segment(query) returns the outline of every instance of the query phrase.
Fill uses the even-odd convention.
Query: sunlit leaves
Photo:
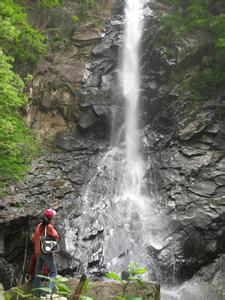
[[[122,283],[122,281],[121,277],[117,274],[113,272],[110,272],[106,274],[106,277],[110,279],[115,279],[113,280],[121,281]]]
[[[35,62],[40,54],[45,50],[44,40],[45,40],[44,36],[30,25],[27,22],[27,16],[23,8],[19,5],[13,0],[4,0],[0,2],[0,36],[1,46],[3,49],[5,54],[13,56],[17,61],[23,62],[27,61],[31,62]]]

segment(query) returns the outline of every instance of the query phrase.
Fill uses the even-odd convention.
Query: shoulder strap
[[[45,226],[44,235],[46,237],[47,226]]]

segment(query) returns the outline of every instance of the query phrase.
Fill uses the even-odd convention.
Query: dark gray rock
[[[215,183],[214,182],[206,181],[202,181],[193,184],[189,186],[190,191],[198,195],[206,197],[210,197],[215,194],[216,187],[217,187]]]

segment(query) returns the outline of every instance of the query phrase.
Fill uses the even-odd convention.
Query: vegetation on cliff
[[[168,5],[169,9],[168,15],[164,16],[160,19],[160,33],[156,42],[157,46],[163,46],[168,57],[170,57],[173,53],[172,47],[177,41],[178,45],[181,39],[191,35],[205,35],[209,42],[206,48],[202,54],[202,58],[199,66],[194,68],[190,73],[189,77],[186,73],[183,79],[182,89],[186,92],[188,91],[190,99],[195,100],[209,100],[215,92],[224,87],[225,81],[225,2],[221,0],[163,0]]]
[[[45,49],[45,37],[28,23],[24,7],[13,0],[3,0],[0,4],[0,38],[1,42],[0,47],[0,187],[1,187],[13,180],[18,180],[27,168],[27,163],[32,157],[37,150],[36,144],[24,122],[21,116],[21,108],[25,106],[27,102],[25,91],[26,82],[31,77],[26,75],[26,78],[22,78],[16,71],[17,64],[34,64]],[[46,1],[42,4],[52,4],[58,2],[52,0]]]

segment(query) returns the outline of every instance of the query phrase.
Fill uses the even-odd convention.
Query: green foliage
[[[3,54],[2,50],[0,50],[0,186],[9,179],[14,180],[18,180],[27,168],[26,165],[30,160],[32,155],[36,154],[37,148],[30,134],[18,112],[18,109],[26,103],[27,99],[23,92],[24,87],[24,83],[20,77],[14,72],[10,63],[13,60]]]
[[[91,7],[95,4],[95,0],[83,0],[83,4],[84,3],[86,7]]]
[[[58,294],[61,296],[67,296],[71,295],[72,291],[65,283],[68,279],[59,275],[58,274],[55,278],[47,277],[49,276],[38,275],[38,277],[39,277],[54,283],[57,293]],[[42,288],[38,288],[38,289],[39,290],[48,294],[51,294],[53,290],[47,287],[40,287]],[[32,291],[36,290],[38,290],[37,289],[32,289],[34,290]]]
[[[41,0],[39,5],[42,7],[50,8],[54,8],[57,7],[62,4],[62,1],[60,0]]]
[[[4,0],[0,2],[0,34],[1,46],[5,54],[13,56],[17,62],[30,62],[34,63],[37,59],[40,54],[45,50],[45,45],[44,43],[45,39],[43,35],[27,23],[27,16],[22,6],[18,5],[14,0]]]
[[[74,23],[77,23],[80,19],[80,17],[76,15],[73,15],[71,18]]]
[[[12,296],[10,293],[11,292],[4,292],[4,300],[11,300]]]
[[[123,282],[120,276],[117,274],[113,272],[110,272],[106,274],[106,277],[110,279],[113,279],[118,281]]]
[[[77,2],[79,5],[79,19],[85,19],[87,16],[87,12],[90,10],[96,9],[96,1],[94,0],[77,0]],[[92,20],[94,16],[92,12]],[[99,14],[99,11],[98,12]]]
[[[118,300],[140,300],[143,298],[137,297],[125,297],[125,294],[128,286],[132,281],[137,283],[138,284],[142,285],[143,284],[143,280],[139,276],[147,272],[147,268],[140,268],[138,264],[135,262],[130,262],[128,266],[128,271],[129,275],[127,279],[128,280],[122,280],[121,276],[113,272],[110,272],[106,274],[106,277],[110,279],[113,279],[122,283],[122,290],[123,290],[122,294],[123,295],[118,297]]]
[[[61,296],[69,296],[73,293],[72,292],[71,288],[66,285],[65,282],[69,280],[68,279],[59,275],[58,275],[54,278],[52,278],[47,276],[39,275],[39,277],[54,283],[56,289],[56,293]],[[42,288],[34,289],[33,290],[39,290],[48,294],[52,294],[52,290],[50,288],[46,287],[40,287]],[[87,290],[89,282],[89,278],[86,278],[85,284],[84,285],[82,289],[82,293],[85,293]],[[79,295],[80,299],[85,300],[93,300],[93,298],[83,295]]]
[[[160,47],[165,55],[169,58],[173,56],[173,46],[174,42],[179,42],[180,38],[184,38],[190,34],[194,34],[200,31],[206,34],[210,37],[211,43],[208,47],[208,55],[212,58],[209,64],[205,65],[203,62],[198,71],[196,71],[192,77],[184,80],[181,86],[181,90],[185,92],[189,91],[189,99],[197,101],[207,100],[217,91],[225,85],[225,4],[224,0],[190,0],[186,1],[176,0],[163,0],[170,7],[168,14],[160,19],[159,22],[160,33],[155,42],[155,47]],[[181,76],[178,69],[177,71],[177,77]]]
[[[90,283],[90,279],[88,276],[85,280],[85,281],[82,288],[82,292],[85,293],[88,291],[89,283]]]
[[[24,292],[23,290],[17,287],[16,287],[12,289],[14,293],[22,298],[26,298],[31,299],[32,298],[32,294]]]
[[[131,262],[128,266],[128,271],[131,276],[139,275],[143,274],[147,272],[147,268],[140,268],[136,262]]]
[[[27,103],[27,98],[24,92],[25,84],[32,79],[30,74],[24,80],[14,71],[14,66],[20,63],[34,63],[38,60],[39,55],[43,53],[46,47],[44,43],[45,39],[43,35],[27,23],[27,16],[23,7],[13,0],[4,0],[0,2],[0,93],[0,188],[11,181],[20,179],[27,169],[27,164],[37,152],[37,147],[31,135],[29,130],[24,123],[19,112]]]

